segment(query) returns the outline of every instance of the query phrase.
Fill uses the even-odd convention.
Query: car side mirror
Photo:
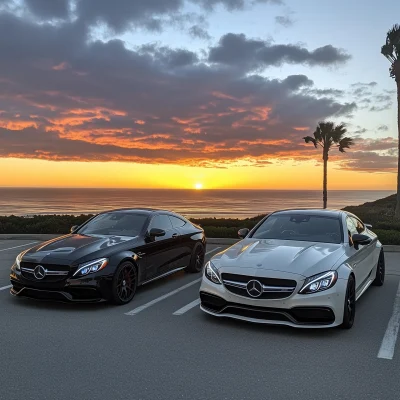
[[[243,239],[247,236],[250,231],[248,228],[243,228],[238,231],[238,235],[240,239]]]
[[[371,243],[372,241],[372,240],[369,236],[361,234],[355,234],[352,236],[352,240],[354,245],[354,247],[357,251],[360,245],[367,245]]]
[[[75,225],[71,227],[70,232],[70,233],[74,233],[79,227],[78,225]]]
[[[373,226],[370,224],[364,224],[367,229],[371,230]]]
[[[157,237],[161,237],[165,235],[166,231],[158,228],[151,228],[148,234],[149,237],[153,238]]]

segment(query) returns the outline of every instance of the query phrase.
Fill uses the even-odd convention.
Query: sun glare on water
[[[196,183],[194,187],[195,187],[196,190],[200,190],[203,189],[203,184],[201,183]]]

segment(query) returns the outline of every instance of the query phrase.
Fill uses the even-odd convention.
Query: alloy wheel
[[[135,292],[136,286],[136,273],[135,269],[133,265],[128,264],[123,267],[119,272],[117,280],[117,294],[119,298],[122,302],[126,302],[130,300],[133,296]]]
[[[385,266],[382,255],[381,257],[380,255],[378,263],[378,272],[379,278],[382,282],[384,280],[385,270]]]
[[[196,264],[196,270],[200,271],[202,268],[204,264],[204,253],[202,247],[199,246],[197,251],[196,254],[195,262]]]
[[[355,285],[353,284],[351,284],[349,288],[347,302],[347,308],[350,322],[354,320],[355,312],[355,304],[356,300],[355,291]]]

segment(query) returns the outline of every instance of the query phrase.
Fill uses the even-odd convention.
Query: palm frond
[[[316,141],[321,143],[322,141],[322,134],[320,126],[317,126],[317,127],[314,133],[313,134]]]
[[[400,43],[400,26],[399,24],[395,24],[387,33],[386,43],[395,46],[395,45]]]
[[[332,144],[332,133],[334,129],[334,123],[330,121],[325,121],[327,122],[320,122],[317,127],[316,131],[314,132],[314,136],[319,138],[318,139],[324,149],[328,151]]]
[[[316,147],[314,148],[317,148],[317,143],[316,139],[310,136],[305,136],[307,137],[303,137],[303,138],[307,144],[310,143],[314,143],[312,144]]]
[[[400,53],[400,24],[396,24],[387,32],[385,45],[383,45],[381,49],[381,53],[392,63],[399,59]]]
[[[349,148],[354,145],[354,141],[353,138],[347,137],[343,137],[339,142],[339,151],[343,153],[345,153],[345,150],[343,149]]]
[[[394,62],[395,58],[394,57],[394,46],[390,44],[386,44],[382,46],[381,50],[381,54],[385,56],[390,62]]]
[[[331,134],[332,140],[334,143],[338,144],[342,139],[347,132],[347,130],[345,124],[338,124],[340,125],[336,125]]]

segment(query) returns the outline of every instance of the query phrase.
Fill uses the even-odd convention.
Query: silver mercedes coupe
[[[214,316],[239,319],[258,323],[286,325],[303,328],[322,328],[339,326],[348,329],[353,326],[356,310],[356,302],[371,285],[383,286],[385,274],[385,263],[383,247],[376,234],[371,231],[372,226],[363,223],[356,215],[340,210],[301,209],[276,211],[259,222],[252,230],[244,229],[239,230],[240,241],[227,249],[215,255],[205,266],[200,290],[201,310]]]

